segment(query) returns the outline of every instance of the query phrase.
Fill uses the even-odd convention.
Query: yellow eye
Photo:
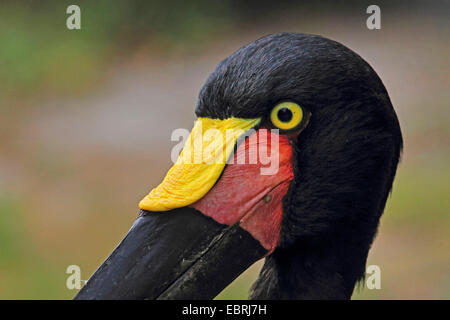
[[[297,128],[301,124],[303,117],[303,111],[301,107],[297,104],[293,102],[281,102],[272,109],[270,117],[272,124],[276,127],[282,130],[289,130]]]

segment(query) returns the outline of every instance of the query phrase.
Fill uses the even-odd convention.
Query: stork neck
[[[363,277],[367,253],[359,256],[349,255],[344,248],[317,245],[317,246],[300,244],[288,249],[277,249],[271,256],[267,257],[259,277],[253,286],[251,299],[350,299],[356,282]]]

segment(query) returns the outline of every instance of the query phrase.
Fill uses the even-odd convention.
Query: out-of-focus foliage
[[[321,4],[301,1],[240,1],[234,0],[212,1],[169,1],[160,0],[144,1],[140,0],[120,1],[99,0],[95,1],[50,1],[22,1],[6,0],[0,3],[0,100],[0,108],[12,108],[11,98],[39,95],[71,94],[83,92],[92,87],[102,76],[106,65],[113,59],[126,54],[131,47],[149,46],[151,50],[164,54],[169,50],[201,50],[204,45],[227,32],[236,32],[253,24],[261,24],[270,23],[281,12],[292,10],[301,10],[307,13],[321,10],[325,13],[330,12],[364,10],[364,5],[355,0],[342,2],[327,1]],[[82,32],[72,32],[64,27],[67,16],[66,9],[70,4],[78,4],[82,9]],[[399,3],[386,3],[386,6],[395,8]]]

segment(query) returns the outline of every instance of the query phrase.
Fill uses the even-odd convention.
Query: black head
[[[264,37],[240,49],[222,62],[210,76],[201,91],[196,111],[197,116],[225,119],[232,116],[244,118],[267,117],[270,111],[280,100],[293,100],[312,113],[307,127],[295,140],[294,180],[283,201],[284,209],[280,247],[267,259],[253,292],[253,298],[347,298],[351,296],[355,283],[364,276],[366,259],[391,187],[401,152],[402,140],[399,124],[385,87],[373,69],[357,54],[343,45],[320,36],[290,33],[282,33]]]
[[[338,43],[319,36],[287,33],[262,38],[242,48],[221,63],[208,79],[200,93],[196,114],[202,118],[196,123],[223,123],[235,116],[242,123],[269,127],[274,123],[287,130],[269,115],[273,109],[289,101],[303,117],[285,132],[277,154],[284,157],[283,168],[269,178],[254,170],[255,166],[231,164],[212,167],[219,176],[212,181],[208,166],[200,164],[194,168],[181,163],[175,170],[171,169],[163,182],[140,202],[141,213],[124,239],[78,294],[77,299],[211,299],[257,259],[267,256],[259,278],[253,287],[252,298],[267,299],[329,298],[333,299],[350,298],[356,282],[364,276],[366,259],[391,187],[401,152],[402,140],[398,121],[383,84],[371,67],[354,52]],[[193,193],[201,189],[208,182],[207,194],[201,194],[190,202],[170,206],[186,199],[192,194],[177,192],[180,185]],[[248,141],[235,147],[238,151],[244,149]],[[184,145],[189,152],[195,143]],[[267,195],[280,195],[267,200]],[[196,139],[202,139],[201,135],[195,134]],[[157,206],[162,202],[169,207]]]

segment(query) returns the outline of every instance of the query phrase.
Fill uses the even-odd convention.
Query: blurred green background
[[[449,19],[449,2],[377,1],[381,8],[382,30],[366,29],[368,1],[357,1],[312,3],[244,1],[96,1],[2,1],[0,5],[0,299],[71,299],[77,291],[66,289],[66,266],[73,264],[81,266],[83,280],[87,279],[129,229],[137,213],[137,202],[161,180],[170,165],[170,134],[174,128],[192,128],[197,94],[207,76],[221,60],[243,45],[269,33],[288,31],[319,34],[341,42],[362,55],[376,70],[387,87],[401,124],[405,141],[403,159],[375,241],[367,263],[380,266],[382,274],[382,290],[357,289],[354,299],[450,299],[450,161]],[[227,288],[218,298],[245,299],[261,265],[259,261]],[[66,9],[71,3],[81,6],[81,30],[68,30]]]

